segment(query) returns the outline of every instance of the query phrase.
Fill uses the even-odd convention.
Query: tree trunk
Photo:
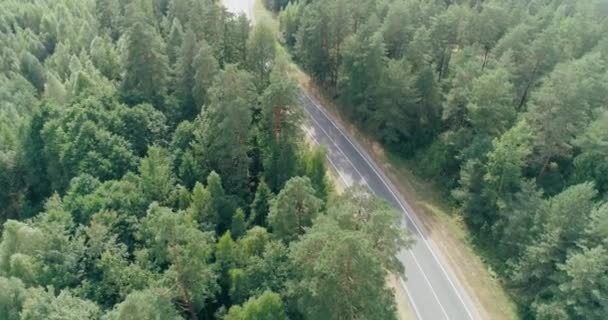
[[[521,111],[527,99],[528,92],[534,81],[538,67],[539,63],[538,61],[535,65],[533,70],[529,78],[517,108],[517,111]]]
[[[485,48],[484,56],[481,70],[483,72],[487,63],[487,59],[489,54],[489,48]]]
[[[537,180],[541,179],[543,176],[545,172],[551,158],[550,156],[547,156],[546,160],[543,163],[543,165],[540,171],[538,177],[537,175]]]

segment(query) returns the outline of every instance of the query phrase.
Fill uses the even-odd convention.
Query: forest
[[[539,0],[265,0],[266,6],[277,13],[283,42],[297,62],[338,106],[340,113],[395,154],[412,162],[416,174],[434,182],[458,209],[491,269],[496,272],[520,307],[520,316],[525,319],[606,319],[608,309],[608,0]]]
[[[277,34],[266,23],[252,24],[246,17],[229,14],[217,0],[0,0],[0,320],[167,319],[283,320],[288,319],[396,319],[394,294],[385,281],[389,273],[403,274],[404,268],[395,255],[412,242],[400,225],[401,214],[360,187],[336,193],[326,171],[324,149],[307,144],[302,131],[303,114],[297,98],[298,86],[287,74],[288,61],[278,53]]]

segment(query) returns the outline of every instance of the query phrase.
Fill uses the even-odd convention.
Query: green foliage
[[[392,293],[385,286],[384,278],[386,271],[368,239],[362,238],[357,231],[341,229],[337,222],[327,217],[320,217],[310,231],[305,234],[300,241],[290,247],[290,257],[302,274],[301,279],[294,284],[296,293],[298,310],[303,314],[305,319],[340,319],[361,316],[367,319],[396,319],[395,307],[392,301]],[[353,281],[348,279],[358,279]]]
[[[171,300],[171,294],[169,290],[161,288],[153,288],[142,291],[136,291],[127,296],[126,300],[115,306],[113,310],[104,316],[104,319],[111,320],[132,320],[139,319],[144,320],[163,319],[174,320],[183,319],[175,308]]]
[[[218,208],[216,203],[208,189],[201,184],[197,182],[192,192],[191,201],[188,210],[189,215],[196,221],[203,230],[214,230],[219,220]]]
[[[252,108],[255,104],[256,96],[252,77],[249,73],[240,70],[234,65],[229,65],[217,76],[210,91],[210,102],[206,109],[198,119],[194,133],[195,140],[192,144],[197,163],[208,171],[215,171],[222,177],[227,192],[246,198],[249,193],[249,176],[248,172],[249,162],[248,152],[249,130],[252,120]]]
[[[75,297],[67,291],[61,291],[58,296],[55,296],[53,288],[49,287],[48,289],[36,288],[29,289],[23,304],[23,309],[21,310],[20,319],[26,320],[49,319],[64,319],[68,320],[91,319],[99,318],[101,312],[98,306],[93,302]]]
[[[230,229],[235,238],[237,239],[244,235],[245,231],[246,231],[247,227],[245,219],[245,215],[244,211],[240,208],[238,208],[235,212],[232,218],[231,227]]]
[[[175,188],[175,183],[172,171],[172,160],[168,151],[158,146],[151,146],[148,150],[148,156],[140,162],[139,170],[141,186],[144,195],[151,201],[156,201],[164,203],[168,200],[170,193]]]
[[[385,280],[387,272],[403,272],[395,253],[410,244],[395,211],[360,188],[334,197],[327,176],[324,149],[304,145],[301,129],[303,120],[294,83],[287,77],[288,65],[278,53],[277,39],[293,50],[293,58],[339,102],[339,109],[393,151],[422,162],[425,174],[451,189],[475,235],[473,240],[496,255],[491,260],[522,303],[525,318],[601,318],[605,311],[606,182],[606,23],[605,12],[597,1],[512,3],[503,1],[331,0],[265,2],[279,14],[279,36],[267,23],[228,13],[213,0],[159,0],[149,1],[97,0],[24,1],[3,0],[0,12],[0,220],[3,224],[0,248],[0,317],[31,319],[178,319],[183,318],[284,319],[395,318],[394,302]]]
[[[261,145],[265,180],[275,193],[282,188],[286,181],[296,175],[298,158],[297,154],[302,135],[300,126],[303,118],[302,109],[298,102],[296,84],[287,77],[285,69],[282,64],[277,64],[270,75],[271,83],[261,96],[262,106],[259,132],[260,132],[259,144]]]
[[[219,70],[219,66],[217,61],[213,55],[212,48],[202,39],[199,44],[199,49],[194,58],[190,67],[194,70],[194,73],[191,93],[194,99],[195,107],[198,110],[208,103],[208,91],[212,85],[213,81]]]
[[[403,267],[397,256],[401,249],[412,243],[409,237],[399,223],[400,219],[400,213],[392,208],[389,204],[376,198],[363,188],[350,188],[332,202],[327,211],[327,215],[338,222],[341,229],[362,232],[369,241],[371,246],[375,253],[381,260],[381,262],[386,269],[396,273],[404,273]]]
[[[211,256],[213,249],[213,234],[201,232],[191,220],[182,212],[176,213],[167,208],[160,207],[153,203],[140,227],[140,237],[145,240],[149,249],[149,257],[153,263],[170,265],[163,275],[162,282],[172,289],[178,304],[184,308],[191,316],[195,316],[204,306],[207,300],[213,297],[217,289],[216,275],[210,263]]]
[[[164,41],[156,29],[155,25],[151,25],[144,13],[133,3],[130,7],[131,15],[130,20],[130,27],[128,32],[126,45],[125,74],[122,85],[122,94],[125,101],[132,104],[143,102],[149,102],[153,104],[158,108],[162,107],[164,102],[164,96],[167,91],[168,72],[169,72],[168,60]]]
[[[318,198],[327,203],[331,190],[331,187],[329,179],[327,175],[326,160],[326,150],[321,146],[315,146],[310,149],[306,149],[302,150],[301,162],[300,167],[301,175],[309,178]]]
[[[10,278],[0,277],[0,314],[2,314],[4,320],[20,320],[20,313],[26,294],[26,290],[21,280],[17,278]]]
[[[191,28],[187,28],[183,37],[179,51],[177,53],[177,58],[174,70],[174,86],[175,95],[179,102],[180,106],[180,110],[177,114],[176,119],[193,119],[200,111],[199,106],[195,105],[195,100],[193,95],[194,91],[194,81],[196,72],[200,70],[194,66],[195,57],[201,50],[197,50],[198,44],[196,35]]]
[[[305,228],[311,226],[314,219],[319,213],[323,202],[315,196],[315,191],[308,178],[294,177],[287,182],[284,189],[272,200],[268,217],[268,221],[272,231],[278,238],[286,242],[294,241],[305,232]]]
[[[224,318],[226,320],[252,320],[257,319],[280,320],[288,320],[283,303],[279,295],[270,291],[267,291],[258,297],[249,299],[243,306],[235,306],[231,307],[228,313]]]
[[[267,226],[267,217],[270,209],[270,205],[271,201],[274,196],[267,184],[263,181],[261,181],[257,188],[254,199],[250,207],[250,218],[249,220],[250,224],[254,224],[260,226]]]
[[[255,84],[259,92],[265,89],[269,82],[270,73],[273,68],[276,52],[276,37],[273,30],[268,23],[262,21],[256,24],[250,34],[247,43],[247,65],[249,70],[255,77]],[[281,82],[274,82],[277,86]]]

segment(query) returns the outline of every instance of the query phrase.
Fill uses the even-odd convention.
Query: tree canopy
[[[288,71],[289,63],[279,49],[279,36],[270,23],[252,24],[244,15],[235,16],[213,0],[86,0],[32,1],[0,0],[0,217],[0,319],[82,319],[101,320],[158,319],[317,319],[299,300],[309,295],[302,288],[297,294],[291,289],[324,276],[321,272],[301,269],[296,247],[320,223],[316,218],[327,215],[333,190],[328,182],[323,152],[306,144],[301,127],[303,120],[297,86]],[[392,316],[394,299],[384,280],[389,270],[403,270],[398,266],[387,267],[379,252],[394,252],[392,246],[364,253],[370,260],[359,269],[382,295],[366,303],[387,305],[385,315]],[[351,245],[376,242],[376,233],[355,233],[344,225],[344,232],[353,235]],[[342,239],[340,233],[324,235],[337,245]],[[340,270],[337,259],[327,260],[329,269]],[[397,225],[396,214],[382,215]],[[406,241],[390,240],[394,245],[407,246]],[[335,202],[348,202],[352,199],[336,197]]]

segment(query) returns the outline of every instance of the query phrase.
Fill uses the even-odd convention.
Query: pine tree
[[[247,228],[247,226],[245,220],[245,215],[244,211],[240,208],[238,208],[235,212],[232,218],[231,225],[231,234],[234,235],[234,238],[237,239],[244,235]]]
[[[126,60],[125,63],[125,73],[122,85],[122,94],[124,99],[129,103],[134,104],[145,101],[152,103],[155,107],[159,108],[163,107],[164,97],[167,91],[168,74],[169,70],[168,61],[164,41],[154,26],[149,23],[147,18],[143,12],[135,9],[132,17],[133,21],[128,31]]]
[[[247,43],[247,65],[248,69],[255,77],[256,86],[259,92],[264,91],[270,80],[270,73],[273,68],[276,54],[276,37],[272,28],[265,21],[261,21],[256,24],[249,36]]]
[[[199,49],[192,63],[192,69],[195,71],[192,86],[192,95],[194,99],[196,110],[201,109],[204,105],[208,103],[208,91],[212,85],[215,78],[219,71],[219,65],[216,59],[213,55],[213,50],[203,38],[199,44]]]
[[[263,181],[261,181],[257,188],[253,202],[251,203],[250,212],[249,223],[264,227],[267,225],[267,216],[269,211],[271,199],[273,198],[273,194],[267,184]]]
[[[200,166],[209,172],[214,170],[222,177],[227,193],[236,195],[245,200],[249,195],[249,167],[248,146],[253,107],[257,98],[251,76],[246,72],[239,70],[235,65],[229,65],[217,76],[213,86],[210,91],[210,102],[206,110],[199,119],[194,134],[195,138],[193,144],[196,160]]]
[[[177,58],[174,71],[175,86],[174,91],[180,105],[180,110],[177,115],[177,122],[184,119],[193,119],[200,111],[199,106],[197,106],[193,95],[195,75],[197,70],[193,68],[198,45],[195,33],[191,28],[188,28],[183,36],[182,43]]]
[[[139,171],[141,178],[141,187],[143,192],[150,201],[156,201],[163,203],[168,200],[171,192],[175,186],[175,182],[172,170],[172,160],[167,150],[157,146],[151,146],[148,151],[148,156],[142,160],[139,167]]]
[[[322,201],[315,196],[315,191],[308,178],[294,177],[286,183],[285,187],[281,191],[272,201],[268,217],[269,225],[273,234],[283,241],[288,242],[295,240],[304,233],[306,227],[311,226],[314,219],[319,213],[322,206]]]
[[[287,320],[288,318],[286,314],[284,305],[279,295],[270,291],[266,291],[260,296],[251,298],[241,306],[232,306],[224,319],[227,320],[252,320],[256,319],[275,320]]]
[[[188,210],[189,215],[196,221],[197,221],[202,230],[206,230],[210,231],[215,230],[219,220],[219,214],[216,202],[212,197],[211,192],[200,183],[197,181],[192,191],[190,203]],[[211,188],[217,188],[213,183]],[[217,197],[218,191],[214,191]]]
[[[271,74],[271,82],[262,95],[262,105],[260,127],[260,137],[259,142],[261,146],[265,180],[273,192],[278,192],[287,180],[296,175],[297,165],[297,151],[302,134],[300,124],[303,117],[296,94],[296,85],[291,79],[287,78],[286,70],[278,64]]]

